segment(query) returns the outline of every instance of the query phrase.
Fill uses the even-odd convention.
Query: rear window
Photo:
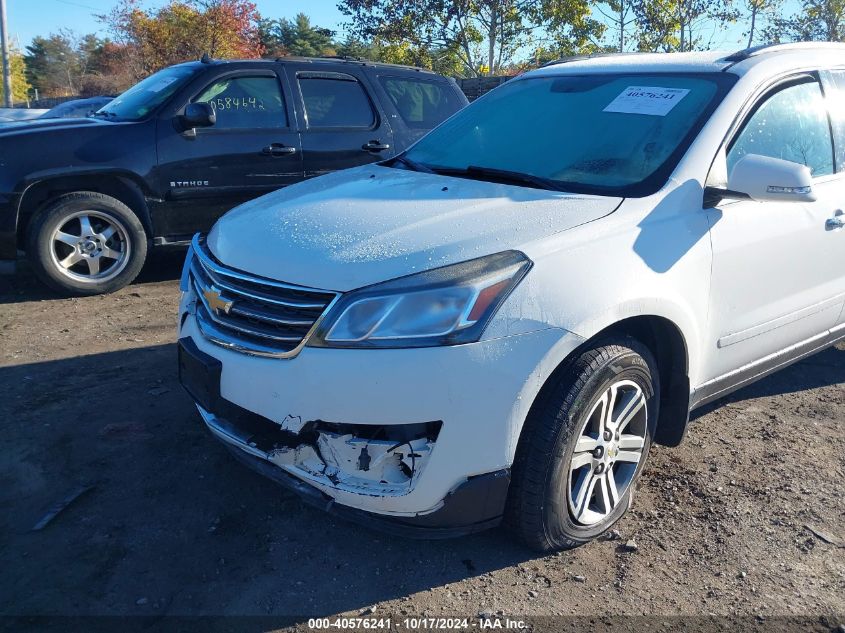
[[[369,128],[375,123],[375,116],[369,98],[360,83],[352,77],[336,73],[325,73],[325,76],[308,75],[299,77],[299,84],[304,104],[308,128]]]
[[[406,126],[417,129],[431,129],[459,110],[463,105],[450,85],[440,81],[430,81],[411,78],[382,76],[378,79]]]

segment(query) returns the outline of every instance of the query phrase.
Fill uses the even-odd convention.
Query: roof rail
[[[344,55],[330,55],[310,56],[288,55],[285,55],[274,58],[276,62],[289,60],[300,61],[330,60],[369,63],[369,60],[359,57]]]
[[[598,53],[583,55],[578,55],[566,57],[560,59],[547,62],[541,65],[540,68],[544,68],[550,66],[598,58],[621,56],[637,55],[642,53],[635,51],[629,52],[616,52]]]
[[[845,44],[834,42],[798,42],[761,45],[740,50],[723,58],[722,61],[734,63],[734,64],[758,55],[796,50],[812,50],[816,49],[845,51]]]
[[[284,56],[276,57],[274,61],[279,62],[284,62],[288,61],[312,63],[319,62],[344,62],[366,66],[384,67],[402,69],[415,72],[435,74],[435,71],[423,68],[413,66],[374,61],[363,58],[351,56],[294,56],[286,55]]]
[[[322,55],[318,57],[321,59],[352,61],[367,62],[371,60],[368,60],[357,56],[343,55]]]

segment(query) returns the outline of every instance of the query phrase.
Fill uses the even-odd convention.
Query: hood
[[[0,122],[0,135],[45,130],[88,127],[112,124],[102,119],[84,118],[69,118],[59,118],[41,119],[39,118]]]
[[[208,237],[208,246],[222,263],[254,274],[289,283],[330,290],[346,291],[394,278],[511,249],[607,215],[620,205],[622,198],[575,195],[376,166],[365,166],[323,176],[266,195],[232,210],[217,222]]]

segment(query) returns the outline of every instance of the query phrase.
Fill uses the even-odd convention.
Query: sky
[[[117,4],[117,0],[6,0],[8,23],[8,31],[11,39],[16,39],[23,48],[37,35],[46,35],[64,28],[83,34],[97,32],[104,37],[106,34],[102,26],[96,19],[95,15],[106,13]],[[264,17],[292,17],[302,10],[311,17],[314,24],[339,31],[346,18],[337,9],[335,0],[311,0],[303,10],[303,3],[290,0],[253,0]],[[143,3],[144,8],[153,8],[165,4],[164,0],[148,0]]]
[[[23,49],[36,35],[45,35],[63,29],[69,29],[79,34],[96,32],[102,36],[106,35],[102,25],[96,19],[95,15],[105,13],[115,6],[117,0],[7,0],[8,30],[13,42],[17,42]],[[337,10],[337,0],[312,0],[303,7],[303,3],[290,0],[253,0],[264,17],[275,18],[291,18],[302,10],[311,18],[313,24],[341,32],[346,18]],[[711,48],[735,50],[744,47],[745,39],[742,34],[745,24],[739,24],[723,28],[713,28]],[[164,0],[148,0],[143,4],[148,9],[164,4]],[[798,0],[787,0],[786,5],[787,10],[796,8]]]

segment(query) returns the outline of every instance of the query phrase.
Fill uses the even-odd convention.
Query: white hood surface
[[[209,247],[221,262],[237,269],[287,283],[329,290],[346,291],[402,276],[506,250],[520,250],[520,245],[584,224],[613,212],[623,200],[619,198],[576,195],[370,165],[323,176],[283,189],[239,206],[219,220],[208,236]]]

